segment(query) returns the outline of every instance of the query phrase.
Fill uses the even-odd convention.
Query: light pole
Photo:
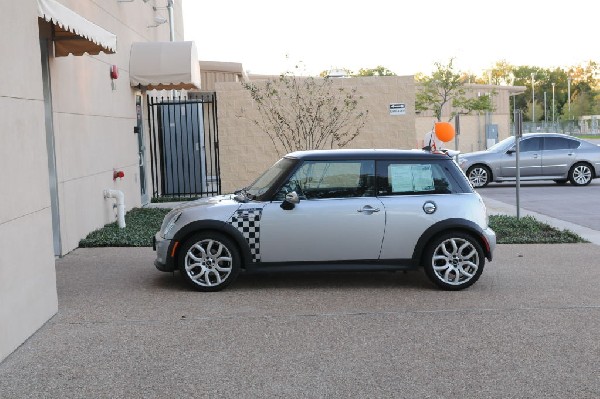
[[[553,81],[552,86],[552,122],[554,125],[555,121],[555,84]]]
[[[570,91],[571,87],[571,77],[569,74],[568,79],[568,117],[570,121],[571,103],[571,95]]]
[[[532,71],[531,76],[532,94],[532,121],[535,125],[535,102],[534,83],[534,75],[535,75]]]

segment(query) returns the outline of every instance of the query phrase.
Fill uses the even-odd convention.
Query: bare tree
[[[286,152],[301,150],[331,148],[342,148],[358,136],[366,121],[368,111],[360,108],[359,101],[363,97],[356,95],[356,89],[348,89],[340,86],[334,82],[335,78],[298,77],[287,72],[274,79],[256,82],[243,82],[242,86],[249,92],[259,111],[259,118],[251,120],[270,137],[278,153],[282,150]]]

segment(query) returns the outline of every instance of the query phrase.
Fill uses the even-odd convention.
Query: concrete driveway
[[[189,290],[178,277],[154,270],[152,249],[121,248],[79,249],[57,261],[59,313],[0,365],[0,398],[483,398],[600,398],[600,247],[593,244],[563,244],[559,245],[499,245],[493,262],[488,263],[480,281],[466,291],[451,293],[433,289],[422,272],[366,274],[356,273],[326,274],[293,274],[241,276],[227,291],[203,295]]]

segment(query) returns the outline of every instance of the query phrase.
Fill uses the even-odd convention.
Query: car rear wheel
[[[591,182],[592,178],[592,172],[591,168],[588,164],[584,163],[576,163],[571,169],[569,173],[569,180],[572,185],[581,186],[587,185]]]
[[[445,290],[460,290],[468,287],[475,283],[482,274],[485,262],[485,259],[481,245],[475,238],[468,234],[460,232],[450,232],[436,238],[429,244],[425,253],[424,264],[424,268],[427,275],[432,282],[439,287]]]
[[[475,165],[470,167],[467,172],[467,176],[473,187],[477,188],[481,188],[486,186],[490,181],[491,177],[491,173],[489,168],[485,166],[481,165]]]
[[[200,233],[193,236],[184,243],[181,249],[179,260],[179,268],[184,279],[195,289],[199,291],[209,292],[222,290],[234,281],[240,270],[240,257],[237,249],[231,240],[222,234],[212,232],[208,233]]]

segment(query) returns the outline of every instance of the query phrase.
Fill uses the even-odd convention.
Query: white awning
[[[91,22],[73,11],[54,0],[37,0],[38,4],[38,13],[39,17],[53,24],[53,38],[55,46],[55,56],[65,56],[69,54],[80,55],[84,53],[93,54],[98,54],[99,52],[112,53],[116,53],[116,36]]]
[[[140,42],[132,43],[129,68],[131,86],[141,86],[149,90],[155,89],[162,90],[200,89],[200,70],[196,47],[193,41],[184,42]]]

